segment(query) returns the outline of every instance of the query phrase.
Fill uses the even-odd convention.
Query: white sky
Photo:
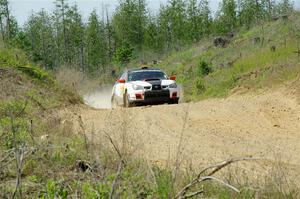
[[[38,12],[43,8],[48,11],[54,10],[54,0],[9,0],[12,13],[17,19],[19,24],[22,25],[31,14],[33,12]],[[86,20],[93,9],[97,10],[101,17],[102,5],[107,5],[111,13],[116,6],[119,0],[68,0],[69,4],[73,4],[76,2],[82,15],[84,16],[84,20]],[[161,4],[165,4],[168,0],[147,0],[148,6],[152,12],[156,12],[159,8]],[[218,7],[220,0],[210,0],[210,6],[214,12]],[[296,8],[300,10],[300,0],[294,0]]]
[[[33,12],[38,12],[43,8],[48,11],[52,11],[54,8],[54,0],[9,0],[10,4],[10,9],[12,10],[12,14],[16,17],[19,24],[22,25],[31,14]],[[68,4],[72,5],[76,2],[82,15],[83,15],[85,20],[86,20],[91,12],[96,9],[101,17],[102,13],[102,5],[107,6],[110,12],[112,12],[118,3],[118,0],[68,0]],[[148,8],[150,8],[151,12],[156,12],[159,8],[161,4],[165,4],[168,0],[147,0]],[[210,3],[212,8],[215,9],[217,8],[220,0],[211,0]]]

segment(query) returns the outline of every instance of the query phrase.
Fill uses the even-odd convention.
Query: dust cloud
[[[87,93],[83,95],[84,103],[89,106],[94,108],[101,109],[110,109],[111,107],[111,100],[112,86],[105,86],[98,89],[96,89]]]

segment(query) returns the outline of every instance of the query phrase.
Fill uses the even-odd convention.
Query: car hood
[[[158,85],[167,86],[176,82],[173,80],[152,80],[150,81],[133,81],[129,82],[129,83],[141,86],[145,86],[143,87],[147,86]]]

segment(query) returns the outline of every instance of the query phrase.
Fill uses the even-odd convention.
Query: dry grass
[[[55,74],[57,81],[58,79],[59,83],[70,89],[75,91],[82,95],[95,90],[100,86],[100,84],[99,80],[92,79],[82,72],[79,71],[73,68],[72,68],[65,66],[60,66],[58,72],[57,70]]]
[[[35,136],[36,144],[31,146],[35,152],[26,157],[22,171],[22,192],[23,198],[30,198],[40,196],[52,198],[56,197],[65,198],[102,198],[173,198],[184,186],[193,180],[200,173],[192,168],[187,169],[183,163],[184,159],[180,154],[184,154],[184,137],[180,138],[177,150],[177,157],[175,161],[170,160],[166,167],[148,162],[145,158],[141,157],[139,152],[143,147],[131,133],[129,126],[131,119],[130,109],[121,109],[119,113],[112,111],[107,114],[107,125],[112,127],[107,131],[102,133],[100,129],[90,128],[79,118],[81,133],[77,135],[73,134],[74,128],[61,126],[68,125],[64,122],[53,122],[47,129],[57,129],[53,132],[45,132],[50,136],[44,139]],[[224,171],[219,173],[216,177],[226,184],[231,185],[239,189],[240,193],[235,193],[228,188],[218,185],[220,183],[206,182],[202,185],[195,185],[186,196],[197,193],[204,197],[225,198],[299,198],[299,188],[288,179],[290,175],[284,163],[277,160],[271,169],[265,171],[267,177],[262,181],[248,180],[252,172],[245,175],[243,163],[226,167]],[[2,197],[11,197],[14,189],[14,180],[16,176],[14,172],[14,162],[12,162],[4,169],[0,184]],[[0,160],[6,156],[8,152],[2,151]],[[185,115],[182,120],[188,120],[188,108]],[[184,136],[185,126],[183,126],[182,131]],[[121,121],[118,125],[113,121]],[[145,130],[141,135],[148,132]]]

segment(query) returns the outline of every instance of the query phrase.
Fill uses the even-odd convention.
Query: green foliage
[[[110,183],[108,183],[102,182],[104,183],[100,183],[99,186],[98,184],[96,188],[98,192],[98,193],[100,196],[100,198],[108,198],[111,191],[111,188]]]
[[[223,0],[214,17],[209,7],[209,0],[172,0],[161,6],[159,12],[155,15],[149,15],[146,0],[120,0],[111,18],[107,12],[102,14],[107,16],[100,19],[93,10],[87,23],[84,22],[76,4],[70,6],[66,0],[56,0],[54,13],[49,13],[43,10],[32,15],[22,29],[18,28],[10,16],[11,26],[10,42],[26,51],[33,61],[49,69],[54,70],[64,65],[83,71],[95,76],[110,74],[112,70],[117,70],[110,66],[115,62],[120,65],[124,66],[134,58],[146,60],[160,59],[162,54],[174,50],[178,51],[189,45],[200,41],[211,36],[223,34],[230,32],[236,32],[245,27],[249,28],[262,22],[271,20],[273,16],[289,14],[294,10],[290,0],[284,0],[277,2],[266,0],[257,1],[249,0]],[[3,8],[7,8],[5,2]],[[6,18],[7,13],[3,12]]]
[[[91,186],[92,185],[88,183],[84,183],[82,186],[82,190],[84,197],[85,198],[90,199],[94,199],[98,198],[98,195],[97,190],[96,190]]]
[[[15,18],[11,15],[9,7],[10,7],[9,2],[8,0],[1,0],[0,3],[0,11],[1,27],[0,31],[3,42],[7,43],[8,44],[13,37],[17,34],[18,30],[18,26]]]
[[[33,65],[29,63],[27,58],[21,51],[13,49],[0,49],[0,63],[1,67],[6,68],[15,68],[30,76],[39,80],[42,80],[51,82],[54,80],[50,76],[45,70],[40,67]]]
[[[30,65],[26,65],[28,66],[18,66],[18,69],[23,72],[34,78],[41,80],[51,80],[48,73],[44,70],[39,67]]]
[[[88,67],[89,72],[91,73],[100,69],[104,69],[108,61],[107,42],[105,36],[105,27],[103,23],[99,21],[99,17],[97,16],[96,11],[93,11],[91,15],[90,16],[88,24],[86,31],[86,37],[87,45],[86,43],[87,51],[87,61],[89,66]]]
[[[64,188],[59,185],[56,181],[52,180],[48,180],[48,182],[46,184],[44,193],[41,194],[40,198],[45,199],[50,199],[59,198],[66,199],[68,196],[68,191]]]
[[[170,171],[158,168],[155,168],[156,180],[157,187],[156,188],[155,192],[159,198],[169,198],[172,191],[172,175],[170,172]]]
[[[23,65],[27,65],[28,63],[28,61],[25,55],[20,51],[13,49],[0,48],[0,63],[1,67],[5,68],[10,67],[17,67]]]
[[[230,39],[230,44],[225,48],[216,48],[212,47],[212,39],[208,40],[203,40],[199,45],[177,52],[171,52],[168,56],[164,57],[162,63],[158,65],[169,73],[167,74],[177,74],[178,78],[178,82],[182,84],[184,88],[184,94],[185,100],[197,100],[215,97],[223,97],[229,95],[234,87],[238,89],[245,91],[249,89],[253,89],[277,86],[284,82],[297,78],[299,64],[297,56],[293,53],[298,49],[298,44],[299,38],[297,30],[299,15],[292,15],[289,21],[279,20],[281,21],[274,21],[263,24],[263,31],[261,24],[249,30],[244,29],[237,33],[236,32],[234,37]],[[261,38],[261,43],[258,45],[253,43],[253,39],[257,37]],[[276,52],[270,50],[272,45],[276,46]],[[206,68],[207,64],[210,69]]]
[[[205,92],[206,88],[205,86],[205,82],[202,77],[197,77],[195,81],[194,82],[193,91],[193,95],[199,95]]]
[[[25,117],[27,110],[27,102],[21,101],[10,101],[6,102],[1,102],[0,105],[0,133],[3,137],[0,143],[5,149],[10,149],[24,144],[30,140],[28,125],[27,121]]]
[[[32,61],[42,64],[46,67],[51,68],[55,61],[51,58],[54,58],[55,54],[54,50],[56,49],[54,44],[53,31],[53,25],[51,21],[51,17],[46,11],[42,10],[35,15],[31,15],[28,20],[27,24],[25,26],[24,30],[18,34],[16,41],[17,45],[23,49],[32,56]]]
[[[198,75],[201,76],[205,76],[209,75],[212,71],[212,68],[210,67],[208,63],[201,59],[198,65]]]
[[[223,0],[217,18],[216,28],[218,32],[223,33],[231,32],[235,30],[237,25],[237,12],[236,7],[237,9],[236,1],[234,0]]]
[[[144,37],[145,27],[147,23],[147,13],[146,4],[145,0],[121,0],[116,10],[112,21],[115,34],[115,40],[123,46],[122,44],[125,40],[131,45],[140,49],[144,41]],[[117,46],[117,52],[119,46]]]
[[[125,41],[124,41],[121,47],[119,47],[116,51],[115,56],[115,60],[117,63],[124,64],[128,63],[132,58],[133,54],[133,50],[134,50],[132,46],[131,46],[129,42]]]

